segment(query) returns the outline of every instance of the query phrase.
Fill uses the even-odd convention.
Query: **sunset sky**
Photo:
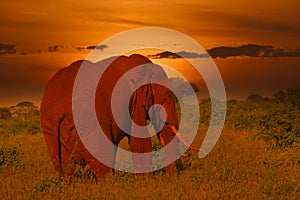
[[[196,0],[152,1],[133,0],[129,1],[107,1],[91,0],[87,1],[79,0],[56,0],[50,1],[28,0],[1,1],[0,11],[0,21],[1,25],[0,38],[0,107],[12,105],[24,100],[33,102],[39,106],[45,85],[58,69],[67,66],[77,60],[85,58],[92,48],[110,36],[129,29],[145,27],[163,27],[179,31],[193,38],[205,48],[213,56],[223,78],[228,98],[245,99],[250,93],[258,93],[264,96],[270,96],[279,89],[283,90],[300,84],[300,4],[298,0],[273,1],[267,0],[262,1],[252,0],[239,1],[235,0],[203,1]],[[152,60],[170,60],[180,66],[180,59],[172,59],[160,57]],[[222,52],[218,51],[220,47],[227,47],[223,50],[231,55],[227,56]],[[103,45],[101,51],[105,52],[110,48]],[[255,49],[247,44],[253,44]]]

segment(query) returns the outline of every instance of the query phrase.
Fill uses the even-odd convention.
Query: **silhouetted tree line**
[[[285,91],[280,90],[276,92],[272,95],[272,98],[264,97],[263,97],[259,94],[252,94],[247,97],[247,101],[257,101],[255,102],[264,101],[269,101],[274,100],[277,102],[282,102],[287,101],[291,103],[293,107],[294,106],[297,106],[300,110],[300,86],[295,86],[297,87],[290,88]]]
[[[293,106],[297,106],[300,110],[300,86],[296,87],[290,88],[285,91],[280,90],[276,92],[272,95],[272,98],[264,97],[259,94],[255,93],[256,94],[251,94],[247,97],[247,101],[260,102],[267,101],[271,101],[282,102],[286,101],[290,102]],[[13,117],[22,118],[35,118],[39,116],[39,112],[38,107],[31,102],[27,101],[19,102],[16,106],[10,106],[9,108],[5,107],[0,108],[0,119],[8,119]],[[178,95],[178,100],[180,100],[186,96],[192,95],[191,93],[184,89],[186,86],[186,84],[190,84],[194,91],[196,93],[200,91],[196,83],[189,83],[179,78],[171,78],[170,80],[173,88]],[[234,104],[239,101],[235,99],[231,99],[226,102]],[[209,99],[202,99],[201,103],[211,100]]]
[[[35,106],[32,102],[26,101],[24,101],[19,103],[15,106],[10,106],[9,108],[3,107],[5,108],[0,108],[0,119],[8,119],[12,118],[27,119],[35,119],[39,117],[39,111],[37,106]]]

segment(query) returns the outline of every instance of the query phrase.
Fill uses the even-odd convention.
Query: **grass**
[[[95,179],[86,175],[89,169],[81,170],[81,175],[76,177],[71,185],[60,182],[50,160],[45,142],[42,134],[31,134],[21,133],[16,135],[10,134],[0,135],[0,147],[15,147],[22,157],[20,162],[23,164],[4,166],[0,169],[0,199],[297,199],[300,195],[300,143],[294,143],[291,147],[283,149],[258,138],[256,130],[236,130],[226,127],[212,152],[205,158],[199,159],[196,152],[189,152],[191,157],[183,157],[179,159],[181,171],[176,177],[168,176],[162,172],[149,176],[140,176],[118,172],[114,175],[111,174],[96,183]],[[207,127],[200,127],[199,133],[194,141],[194,146],[200,146]]]

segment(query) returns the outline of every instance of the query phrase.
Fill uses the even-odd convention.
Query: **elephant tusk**
[[[172,131],[181,143],[183,144],[192,150],[197,151],[201,150],[199,149],[201,148],[197,148],[192,146],[188,144],[185,140],[179,133],[174,125],[168,124]]]
[[[182,157],[189,157],[190,155],[186,153],[181,154]]]

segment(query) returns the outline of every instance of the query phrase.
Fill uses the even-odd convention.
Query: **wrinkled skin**
[[[56,74],[49,82],[45,90],[41,106],[41,124],[50,155],[56,171],[58,171],[60,177],[66,177],[71,179],[75,168],[75,164],[82,164],[87,163],[93,170],[98,178],[100,178],[111,172],[111,168],[101,163],[90,154],[85,147],[78,136],[75,128],[72,111],[72,92],[75,79],[79,68],[83,62],[85,67],[97,67],[98,63],[94,64],[88,61],[77,61],[69,66],[60,70]],[[125,137],[129,137],[129,145],[132,152],[139,153],[151,152],[152,148],[150,138],[143,138],[131,136],[122,131],[116,123],[112,115],[111,102],[112,92],[120,77],[129,70],[137,66],[144,64],[151,63],[151,61],[140,55],[134,54],[129,57],[121,56],[112,62],[109,67],[103,74],[98,84],[96,92],[95,105],[98,121],[105,134],[112,143],[111,149],[115,153],[107,152],[102,153],[107,155],[112,167],[114,163],[116,151],[113,144],[118,145],[121,140]],[[157,130],[161,129],[158,135],[163,145],[168,144],[175,136],[169,125],[178,128],[178,121],[175,108],[175,98],[173,93],[167,88],[157,84],[147,84],[135,90],[130,99],[129,111],[132,119],[128,119],[124,117],[122,122],[131,132],[133,136],[136,130],[131,129],[130,125],[132,120],[137,124],[141,126],[146,126],[146,121],[151,115],[152,123]],[[162,68],[152,63],[152,68],[143,68],[139,71],[133,74],[128,74],[127,85],[124,84],[124,92],[120,95],[129,95],[132,90],[132,84],[136,84],[140,81],[159,80],[165,82],[165,84],[170,84],[166,75]],[[178,142],[175,142],[173,146],[165,151],[166,160],[170,159],[175,160],[177,153]],[[153,104],[160,104],[165,108],[167,116],[165,121],[161,121],[159,109],[149,110]],[[142,163],[151,167],[151,157],[143,156],[145,157],[133,157],[133,162],[138,164],[135,167]],[[176,173],[176,161],[165,168],[168,173]],[[128,107],[125,102],[120,101],[118,105],[121,115]]]

